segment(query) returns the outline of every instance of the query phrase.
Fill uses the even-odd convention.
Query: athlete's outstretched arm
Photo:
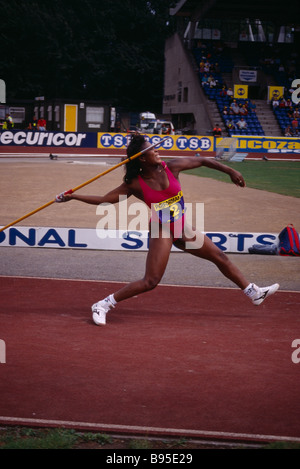
[[[233,183],[241,187],[245,187],[245,182],[243,177],[241,173],[230,167],[219,162],[214,159],[207,157],[200,157],[197,156],[193,157],[189,157],[176,160],[172,160],[168,165],[169,169],[172,171],[175,176],[178,176],[179,172],[186,170],[193,169],[203,166],[223,172],[229,175]]]
[[[68,191],[57,196],[62,198],[62,200],[55,200],[65,202],[72,200],[77,200],[89,204],[98,205],[102,203],[109,203],[114,204],[119,202],[119,196],[121,195],[125,196],[130,197],[131,193],[129,186],[123,182],[123,184],[102,196],[94,195],[83,195],[75,193],[68,193]]]

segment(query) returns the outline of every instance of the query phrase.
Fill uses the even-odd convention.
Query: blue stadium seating
[[[227,129],[226,124],[228,119],[232,118],[233,122],[237,122],[241,116],[229,115],[223,115],[223,110],[226,105],[229,109],[232,99],[227,96],[220,96],[220,92],[223,86],[225,85],[223,80],[222,73],[232,72],[234,64],[230,57],[228,56],[214,55],[212,50],[206,48],[204,56],[209,52],[209,63],[211,64],[218,65],[219,74],[214,71],[210,72],[206,72],[206,76],[213,75],[213,76],[217,82],[217,88],[212,88],[208,85],[201,86],[208,99],[216,102],[222,120],[227,130],[228,135],[264,135],[264,132],[257,116],[255,110],[249,110],[248,116],[243,116],[245,121],[247,122],[247,129],[241,130],[237,128],[233,130]],[[203,52],[201,48],[196,48],[193,50],[195,59],[198,65],[203,57]],[[198,71],[199,80],[202,84],[202,79],[205,73]],[[236,99],[237,103],[246,104],[248,100],[242,99]]]

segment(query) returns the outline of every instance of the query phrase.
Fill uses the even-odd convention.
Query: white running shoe
[[[106,299],[100,301],[96,303],[91,307],[93,315],[92,315],[94,323],[97,325],[106,325],[106,315],[109,311],[110,309],[115,307],[108,298],[104,298]]]
[[[279,283],[277,283],[270,286],[264,287],[259,287],[253,283],[252,286],[253,291],[249,293],[251,294],[247,294],[251,299],[253,304],[255,305],[259,305],[269,296],[273,294],[277,291],[279,287]]]

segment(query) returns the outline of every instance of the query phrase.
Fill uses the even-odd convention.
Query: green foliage
[[[6,438],[1,437],[0,444],[0,449],[71,449],[77,441],[78,437],[75,431],[72,430],[58,429],[43,431],[28,429],[18,429],[7,432]]]
[[[94,0],[46,0],[42,2],[35,0],[11,0],[7,2],[0,0],[1,21],[0,38],[1,42],[0,69],[0,77],[5,80],[7,88],[7,99],[30,99],[41,95],[51,98],[105,99],[115,104],[143,108],[161,106],[163,86],[164,43],[169,31],[169,3],[164,0],[140,1],[128,0],[102,1]]]
[[[106,434],[98,433],[76,431],[75,429],[53,428],[47,428],[41,429],[37,428],[15,427],[0,427],[0,449],[67,449],[101,449],[104,447],[113,449],[120,448],[131,450],[147,450],[156,448],[160,450],[187,449],[216,449],[215,443],[212,445],[204,441],[200,441],[192,443],[184,439],[174,440],[150,440],[146,438],[127,438],[123,439],[119,438],[114,438]],[[300,449],[299,443],[292,441],[282,441],[263,444],[257,443],[256,449]],[[243,445],[238,444],[234,447],[231,442],[228,447],[225,441],[220,443],[219,449],[225,448],[236,449],[248,449],[247,444]]]
[[[270,443],[263,448],[264,449],[270,449],[281,450],[285,449],[294,450],[299,450],[300,448],[300,443],[295,442],[291,441],[283,441],[278,442]]]
[[[100,447],[104,445],[109,445],[113,443],[112,438],[108,435],[99,433],[83,432],[78,432],[72,429],[57,428],[51,429],[45,429],[23,428],[15,427],[17,428],[5,429],[0,431],[0,449],[71,449],[79,445],[83,445],[93,443]]]

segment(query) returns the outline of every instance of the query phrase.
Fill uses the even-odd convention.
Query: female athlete
[[[183,196],[178,177],[181,171],[205,166],[228,174],[234,184],[241,187],[245,187],[245,181],[241,174],[237,171],[212,159],[204,157],[190,157],[171,160],[167,164],[161,160],[157,149],[151,148],[139,157],[130,161],[126,165],[126,173],[122,184],[103,196],[97,196],[79,195],[68,191],[56,196],[56,202],[64,202],[72,200],[77,200],[85,203],[98,205],[104,203],[118,203],[120,196],[129,197],[133,195],[147,204],[151,209],[149,248],[147,256],[145,274],[143,278],[132,282],[92,306],[93,320],[96,325],[106,325],[106,314],[119,302],[155,288],[160,281],[165,271],[173,243],[178,248],[193,255],[213,262],[225,276],[238,286],[252,301],[256,305],[261,304],[266,297],[276,292],[279,287],[278,284],[260,288],[256,285],[248,281],[240,271],[218,247],[205,235],[196,230],[186,223]],[[127,149],[127,156],[131,157],[150,145],[143,135],[137,134],[132,137]]]

